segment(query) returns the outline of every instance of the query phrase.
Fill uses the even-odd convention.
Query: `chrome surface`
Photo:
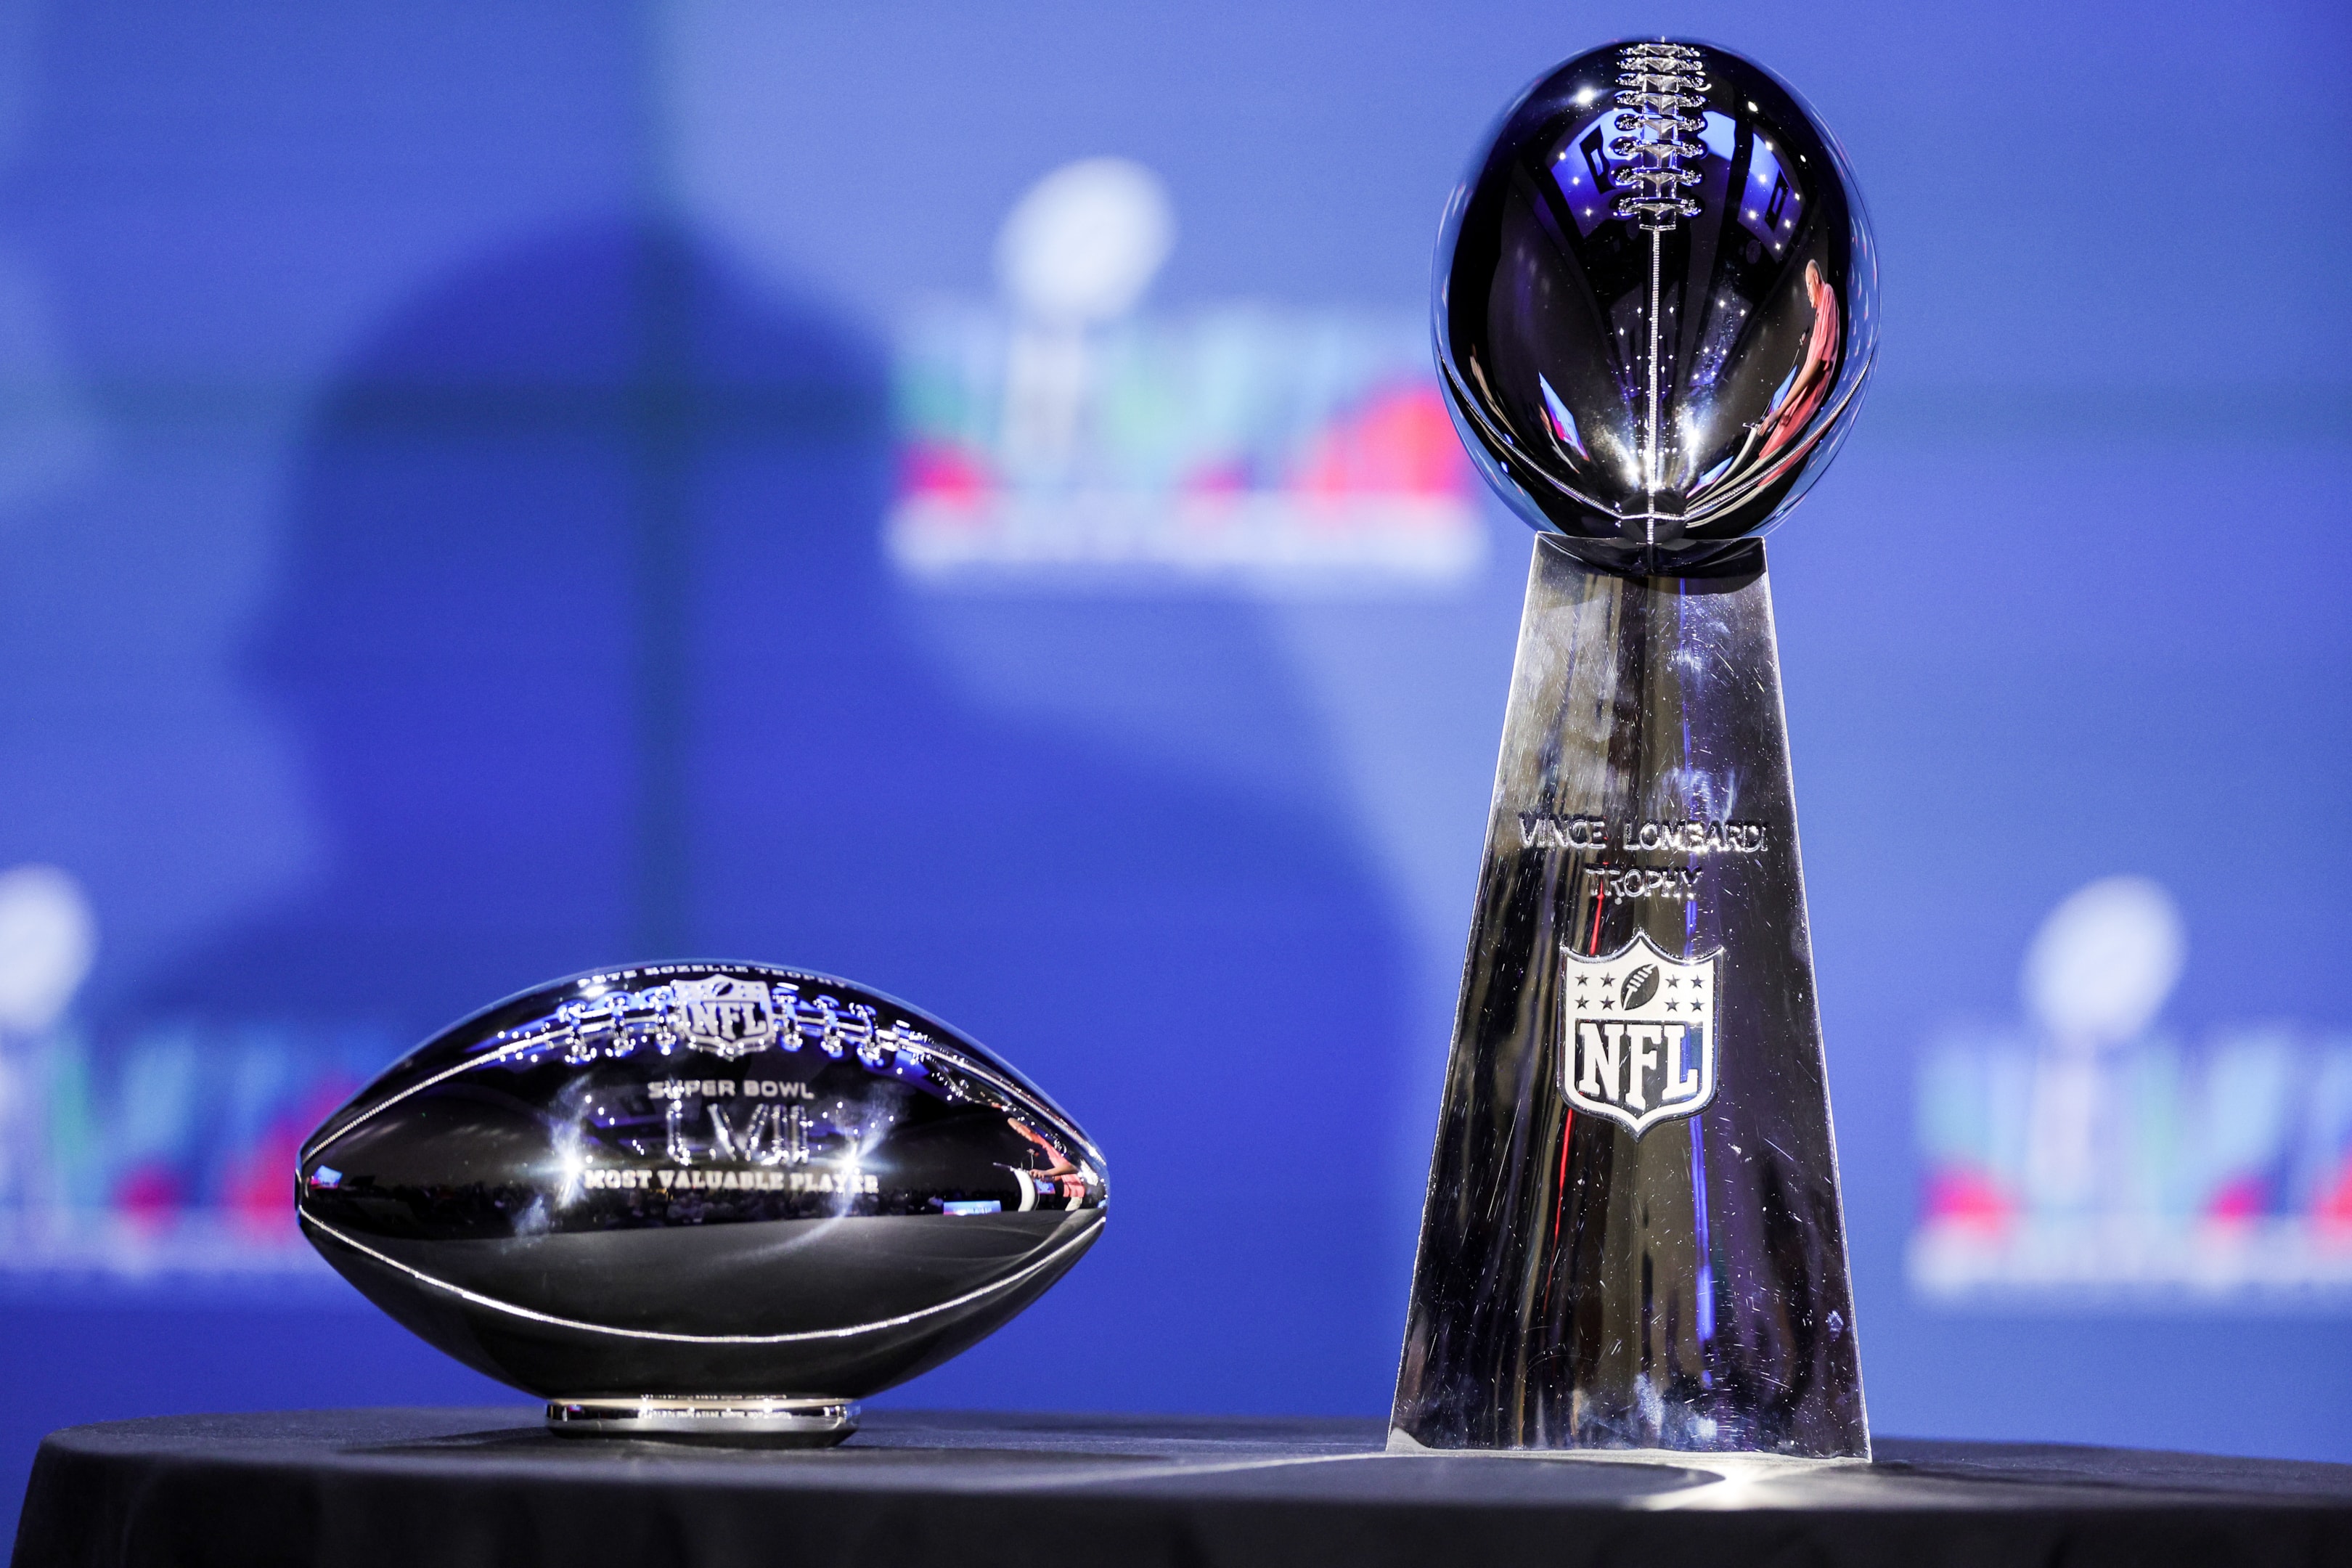
[[[550,1430],[566,1436],[623,1436],[731,1446],[818,1447],[836,1445],[856,1430],[858,1408],[855,1404],[818,1399],[708,1396],[659,1398],[556,1400],[548,1404],[545,1421]]]
[[[1434,269],[1435,354],[1458,430],[1490,480],[1525,520],[1594,563],[1631,572],[1686,572],[1706,566],[1775,525],[1816,478],[1855,417],[1879,331],[1875,257],[1865,213],[1843,151],[1801,98],[1760,66],[1707,44],[1636,41],[1589,51],[1544,76],[1505,111],[1449,203]]]
[[[1391,1424],[1398,1447],[1763,1452],[1803,1458],[1867,1457],[1868,1443],[1763,545],[1712,577],[1635,578],[1591,568],[1545,536],[1534,554]]]
[[[1099,1236],[1108,1201],[1103,1155],[1075,1121],[1013,1068],[931,1016],[840,979],[749,963],[690,963],[635,966],[575,976],[508,1000],[451,1027],[393,1067],[324,1124],[299,1152],[296,1196],[303,1231],[332,1264],[388,1313],[446,1352],[510,1384],[571,1406],[599,1400],[741,1401],[781,1411],[778,1400],[836,1408],[933,1366],[995,1329],[1058,1279]]]

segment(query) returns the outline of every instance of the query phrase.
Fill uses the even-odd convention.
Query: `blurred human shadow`
[[[1381,1166],[1403,1048],[1401,942],[1384,899],[1325,809],[1255,797],[1122,760],[1102,744],[979,716],[923,663],[899,628],[922,607],[889,578],[878,545],[892,464],[886,368],[878,350],[818,306],[752,286],[693,237],[658,223],[588,223],[499,254],[425,291],[351,359],[305,441],[279,588],[260,626],[253,673],[299,738],[328,853],[319,879],[283,907],[221,938],[141,999],[145,1009],[315,1021],[373,1018],[415,1037],[508,993],[565,973],[640,958],[726,954],[843,973],[921,1002],[1001,1050],[1066,1103],[1106,1148],[1117,1220],[1076,1274],[1002,1336],[919,1384],[920,1397],[1037,1406],[1370,1410],[1384,1403],[1402,1298]],[[1315,732],[1244,605],[1203,600],[1182,608],[1202,702],[1236,690],[1296,748]]]

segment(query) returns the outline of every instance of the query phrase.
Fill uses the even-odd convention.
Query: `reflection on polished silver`
[[[1865,214],[1841,148],[1794,92],[1756,64],[1713,46],[1656,42],[1594,49],[1548,74],[1507,110],[1450,202],[1437,258],[1434,308],[1437,360],[1464,441],[1497,489],[1533,526],[1558,532],[1582,559],[1619,569],[1679,573],[1721,558],[1775,524],[1811,483],[1853,422],[1874,351],[1878,320],[1875,258]]]
[[[1869,237],[1841,154],[1790,91],[1753,64],[1710,46],[1645,42],[1595,51],[1559,68],[1511,108],[1450,209],[1438,267],[1436,348],[1458,426],[1499,491],[1538,528],[1430,1182],[1391,1425],[1392,1448],[1768,1454],[1805,1460],[1865,1458],[1869,1450],[1798,841],[1762,532],[1817,474],[1853,416],[1875,333]]]
[[[817,1442],[838,1440],[855,1426],[850,1404],[939,1363],[999,1326],[1056,1280],[1099,1236],[1108,1202],[1102,1153],[1074,1121],[1023,1076],[940,1021],[866,988],[820,975],[739,963],[646,964],[579,975],[519,995],[452,1026],[392,1068],[320,1128],[299,1155],[296,1200],[304,1232],[331,1264],[395,1319],[459,1360],[546,1399],[564,1430]]]
[[[825,1447],[840,1442],[856,1429],[858,1408],[855,1404],[823,1400],[714,1396],[655,1398],[556,1400],[547,1405],[546,1420],[549,1429],[566,1436],[635,1436],[733,1446]]]

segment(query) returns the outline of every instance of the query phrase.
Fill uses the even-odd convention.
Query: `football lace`
[[[1620,55],[1613,137],[1608,144],[1609,153],[1624,163],[1615,177],[1623,189],[1613,198],[1612,214],[1619,218],[1638,219],[1644,231],[1670,231],[1679,219],[1696,216],[1702,208],[1685,191],[1701,184],[1701,172],[1683,163],[1702,159],[1705,145],[1693,138],[1704,126],[1703,119],[1685,111],[1703,108],[1708,87],[1698,51],[1685,45],[1645,42],[1625,47]]]

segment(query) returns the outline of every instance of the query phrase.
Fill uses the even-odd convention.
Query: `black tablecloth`
[[[2077,1447],[1882,1440],[1875,1464],[1742,1475],[1689,1467],[1486,1456],[1387,1457],[1376,1421],[873,1413],[848,1446],[823,1451],[720,1449],[546,1435],[532,1410],[494,1409],[336,1411],[163,1418],[69,1428],[47,1437],[34,1466],[16,1548],[17,1566],[137,1564],[649,1567],[668,1564],[1090,1565],[1095,1564],[1570,1564],[1959,1563],[2352,1563],[2352,1467]]]

